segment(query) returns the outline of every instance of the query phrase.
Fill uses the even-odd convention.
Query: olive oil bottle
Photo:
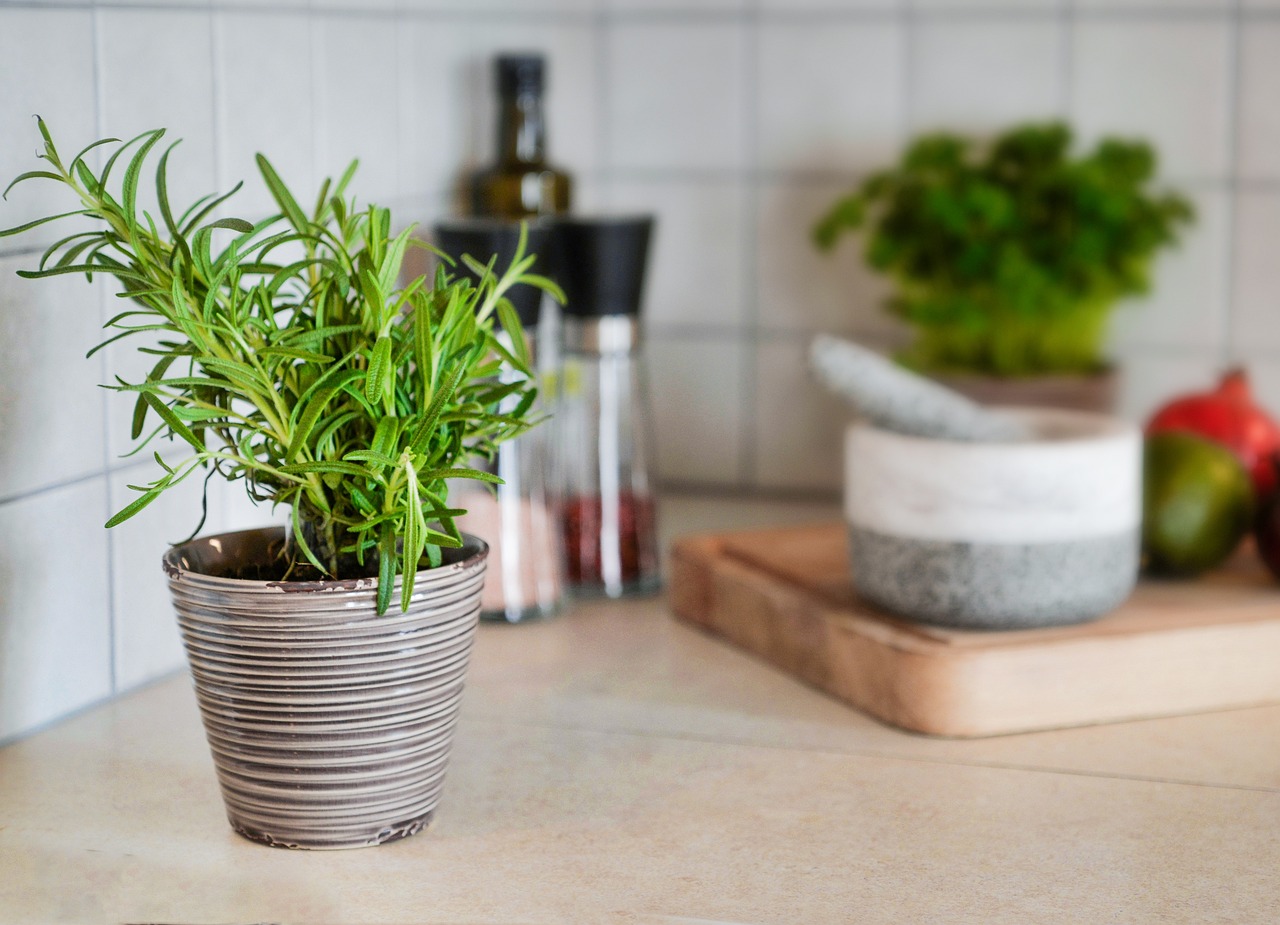
[[[545,65],[542,56],[535,54],[505,54],[497,57],[495,64],[499,98],[497,163],[473,176],[471,184],[471,204],[474,214],[514,219],[568,212],[570,208],[572,182],[568,174],[549,165],[546,158],[546,122],[543,103]]]

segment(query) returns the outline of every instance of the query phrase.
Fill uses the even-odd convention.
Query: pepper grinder
[[[660,585],[655,503],[649,480],[648,459],[650,420],[641,364],[639,315],[648,251],[654,222],[651,216],[601,219],[564,218],[556,221],[558,242],[557,277],[567,297],[563,312],[563,390],[557,416],[560,456],[565,478],[561,517],[568,583],[575,592],[612,597],[653,592]]]
[[[544,424],[499,445],[495,459],[475,464],[503,480],[492,489],[477,482],[460,480],[451,487],[451,502],[468,512],[457,521],[460,528],[485,540],[491,549],[481,604],[481,620],[514,623],[555,615],[563,603],[563,564],[558,540],[552,430]],[[522,225],[518,221],[494,218],[468,218],[439,222],[434,229],[438,247],[456,262],[450,272],[477,279],[460,258],[468,254],[484,265],[493,257],[495,272],[501,273],[513,261]],[[543,292],[523,283],[506,292],[527,335],[534,373],[538,371],[537,331]],[[527,253],[538,255],[535,267],[544,273],[551,253],[551,229],[544,223],[527,222]],[[499,413],[511,411],[519,397],[510,395],[499,404]],[[505,369],[500,381],[515,377]],[[498,335],[510,347],[506,331]],[[539,407],[547,404],[540,390]]]

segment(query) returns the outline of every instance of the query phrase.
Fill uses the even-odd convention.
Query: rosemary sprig
[[[166,166],[176,143],[160,151],[154,174],[159,216],[138,211],[137,196],[144,167],[165,134],[162,128],[129,140],[102,139],[64,162],[43,120],[38,120],[47,168],[22,174],[8,186],[36,180],[62,184],[76,195],[80,208],[1,231],[0,238],[73,216],[88,217],[94,227],[55,241],[25,277],[104,273],[115,277],[131,306],[106,323],[112,333],[93,352],[121,338],[143,334],[156,363],[142,382],[117,381],[108,387],[137,394],[131,432],[140,449],[158,438],[181,441],[191,452],[173,463],[154,452],[158,474],[106,526],[122,523],[198,470],[243,482],[253,499],[292,507],[289,575],[315,571],[331,577],[379,575],[378,611],[388,609],[395,575],[403,572],[402,607],[407,607],[421,563],[440,564],[442,549],[463,543],[447,498],[446,479],[496,480],[465,461],[492,458],[498,444],[530,428],[536,383],[521,329],[504,293],[523,282],[562,296],[553,284],[532,273],[523,235],[513,263],[501,273],[487,265],[475,284],[441,264],[434,277],[399,282],[406,250],[425,246],[409,228],[393,235],[390,211],[346,198],[356,163],[335,183],[325,180],[310,216],[261,154],[257,166],[280,212],[260,222],[214,217],[233,193],[203,198],[179,214],[170,206]],[[87,152],[104,145],[115,146],[99,174],[88,165]],[[118,184],[109,183],[118,165],[125,165]],[[505,368],[503,389],[494,389],[495,377]],[[502,329],[514,350],[498,340]]]

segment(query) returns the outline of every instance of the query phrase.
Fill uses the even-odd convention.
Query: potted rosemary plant
[[[937,377],[979,399],[1004,403],[1089,405],[1108,398],[1110,374],[1103,352],[1111,313],[1121,299],[1148,291],[1152,259],[1194,216],[1189,202],[1178,194],[1151,192],[1157,157],[1148,144],[1104,138],[1089,154],[1072,156],[1072,133],[1064,124],[1018,126],[984,145],[949,133],[922,136],[909,147],[896,167],[875,173],[835,203],[814,229],[815,243],[827,250],[846,232],[865,232],[865,260],[896,283],[887,308],[910,326],[914,339],[899,358],[904,364]]]
[[[524,335],[505,292],[523,282],[558,293],[553,284],[529,272],[534,259],[522,245],[505,271],[474,263],[475,279],[452,275],[443,264],[433,278],[399,279],[406,249],[419,245],[410,228],[393,235],[389,211],[346,198],[355,163],[336,184],[326,180],[308,214],[263,156],[257,163],[280,212],[256,223],[218,216],[230,195],[204,198],[180,213],[169,204],[165,171],[173,146],[159,150],[163,129],[123,142],[104,139],[64,161],[41,120],[46,166],[14,180],[61,183],[79,204],[73,211],[0,232],[12,236],[58,218],[81,217],[89,225],[50,246],[28,277],[104,273],[118,279],[127,307],[108,322],[109,342],[141,335],[141,350],[155,359],[145,380],[108,386],[137,395],[132,437],[154,450],[155,476],[106,526],[120,524],[184,479],[217,476],[243,483],[254,500],[291,508],[291,526],[187,541],[168,551],[164,563],[230,821],[237,832],[272,845],[345,848],[403,837],[425,827],[436,807],[479,607],[487,548],[457,529],[445,479],[497,479],[465,464],[530,426],[536,386]],[[138,211],[138,190],[152,152],[158,215]],[[113,146],[99,174],[85,156],[100,145]]]

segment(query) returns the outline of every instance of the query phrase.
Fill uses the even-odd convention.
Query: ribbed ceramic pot
[[[201,713],[231,826],[245,837],[277,847],[332,849],[374,845],[416,834],[429,824],[439,800],[479,613],[488,547],[469,535],[462,550],[446,550],[444,565],[418,573],[408,612],[400,612],[398,575],[391,610],[376,615],[376,579],[312,582],[255,581],[224,577],[246,563],[263,562],[282,544],[283,532],[276,527],[201,538],[168,550],[164,562]]]
[[[1132,592],[1138,571],[1141,515],[1141,434],[1135,426],[1105,415],[1050,409],[1005,409],[1030,424],[1035,438],[1027,441],[976,443],[906,436],[862,424],[852,425],[846,436],[845,512],[849,530],[854,585],[864,599],[899,616],[934,624],[973,629],[1016,629],[1084,622],[1114,609]]]

